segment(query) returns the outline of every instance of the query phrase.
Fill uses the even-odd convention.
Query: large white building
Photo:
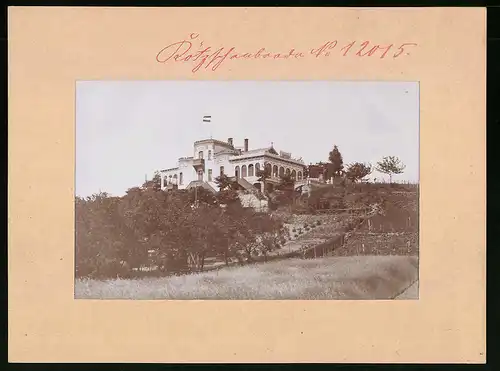
[[[177,187],[181,189],[188,189],[195,186],[202,186],[215,192],[219,190],[215,181],[217,177],[223,174],[238,181],[242,188],[263,190],[262,182],[258,181],[258,171],[267,167],[271,175],[266,181],[266,187],[271,191],[276,184],[279,184],[281,175],[288,174],[298,182],[302,182],[305,166],[303,159],[295,159],[291,157],[291,153],[280,151],[279,153],[271,146],[267,148],[262,148],[250,150],[248,139],[244,139],[244,145],[236,148],[233,143],[233,138],[229,138],[226,142],[213,139],[198,140],[194,143],[192,156],[178,158],[178,166],[160,171],[162,188]]]

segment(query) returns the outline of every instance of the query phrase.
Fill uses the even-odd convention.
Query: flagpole
[[[211,119],[211,115],[206,115],[204,116],[203,117],[203,123],[208,123],[210,125],[209,128],[210,139],[212,139],[212,132]]]

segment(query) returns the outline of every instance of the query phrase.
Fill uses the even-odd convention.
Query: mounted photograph
[[[76,81],[75,245],[75,299],[189,300],[418,300],[419,290],[419,82],[393,81]]]

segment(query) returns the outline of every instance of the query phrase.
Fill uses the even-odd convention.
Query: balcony
[[[192,161],[193,167],[197,170],[206,168],[205,167],[205,160],[202,158],[198,158],[200,159],[193,159],[193,163]]]

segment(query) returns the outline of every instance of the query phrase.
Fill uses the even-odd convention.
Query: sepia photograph
[[[395,81],[76,81],[75,244],[75,299],[186,300],[419,300],[419,82]]]

